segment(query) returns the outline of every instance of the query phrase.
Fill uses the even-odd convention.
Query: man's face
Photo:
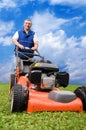
[[[29,30],[31,28],[32,24],[32,22],[30,21],[25,21],[24,24],[24,28],[25,30]]]

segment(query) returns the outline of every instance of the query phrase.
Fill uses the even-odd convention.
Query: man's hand
[[[34,47],[32,47],[31,50],[35,51],[37,49]]]
[[[17,46],[21,49],[24,49],[24,46],[20,44]]]
[[[34,51],[38,49],[38,42],[35,42],[34,45],[35,46],[30,49]]]
[[[21,49],[24,49],[24,46],[19,43],[16,39],[12,39],[12,42],[16,45]]]

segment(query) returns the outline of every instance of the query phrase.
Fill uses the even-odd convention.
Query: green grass
[[[30,114],[26,114],[26,112],[18,113],[11,113],[10,110],[9,93],[9,85],[7,84],[0,84],[0,130],[86,130],[86,112],[81,113],[73,112],[39,112]],[[66,88],[64,89],[69,90],[74,91],[79,85],[70,85]]]

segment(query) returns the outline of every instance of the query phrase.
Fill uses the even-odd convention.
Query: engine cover
[[[59,84],[59,86],[67,87],[66,86],[68,85],[69,81],[69,74],[66,72],[57,72],[56,76],[57,84]]]
[[[41,81],[41,89],[47,89],[52,90],[53,88],[54,86],[55,88],[55,76],[53,75],[47,76],[47,74],[42,74]]]

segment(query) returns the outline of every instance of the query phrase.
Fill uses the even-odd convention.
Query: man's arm
[[[36,40],[34,43],[34,47],[30,48],[33,50],[37,50],[38,48],[38,42]]]
[[[18,33],[17,31],[13,36],[12,38],[12,42],[17,46],[22,49],[24,49],[24,46],[22,45],[18,42],[18,36],[19,38]]]
[[[33,50],[37,50],[38,48],[38,39],[36,33],[34,36],[33,42],[34,40],[34,47],[30,48]]]

